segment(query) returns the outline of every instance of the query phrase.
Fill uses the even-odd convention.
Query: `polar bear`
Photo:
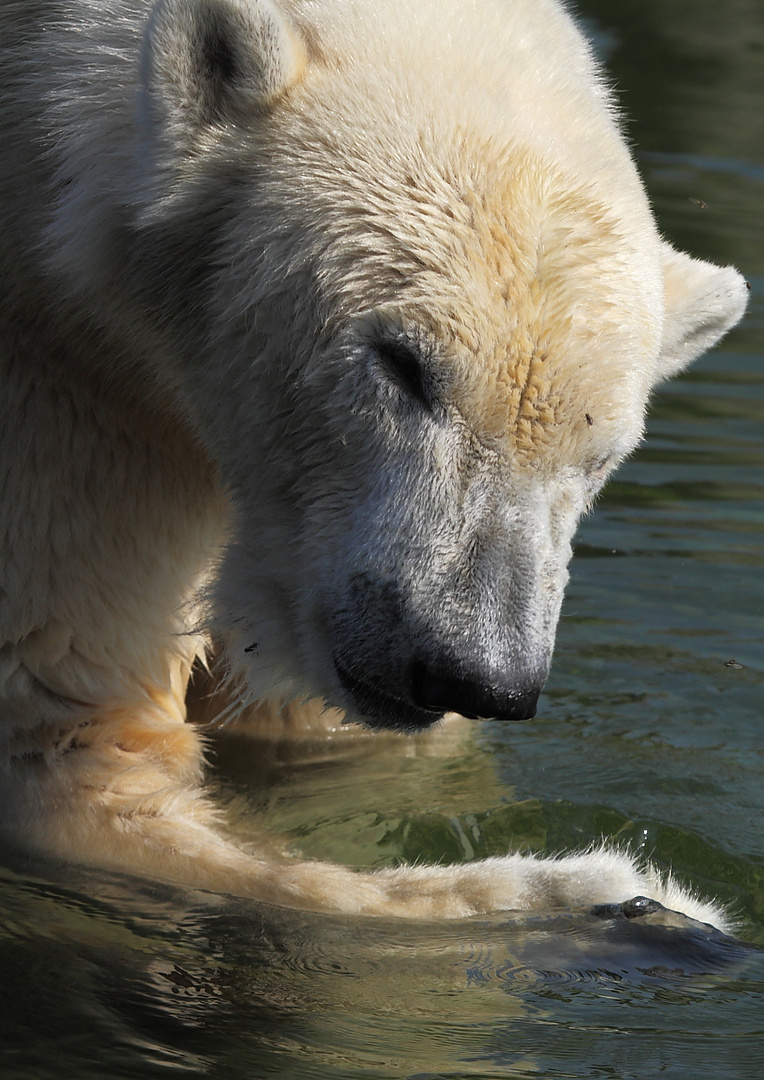
[[[747,296],[740,274],[679,254],[661,239],[590,48],[557,0],[6,0],[0,13],[4,51],[2,127],[2,588],[0,592],[0,746],[4,835],[29,849],[273,903],[323,910],[434,917],[624,902],[638,893],[723,927],[726,916],[618,852],[601,850],[554,860],[513,855],[452,867],[414,867],[371,873],[235,846],[202,786],[202,735],[186,718],[185,696],[192,668],[205,665],[224,690],[220,712],[295,730],[322,719],[323,704],[373,728],[417,733],[450,713],[508,721],[531,718],[547,674],[576,523],[614,468],[639,443],[650,390],[711,345],[742,316]]]

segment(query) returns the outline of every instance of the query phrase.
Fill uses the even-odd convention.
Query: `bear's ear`
[[[179,150],[193,149],[205,132],[228,121],[263,111],[300,78],[306,62],[306,51],[298,34],[289,27],[275,4],[267,0],[156,0],[146,30],[141,61],[145,119]]]
[[[665,303],[664,327],[657,374],[659,380],[670,378],[718,341],[724,334],[741,319],[747,304],[747,283],[733,267],[722,267],[688,256],[663,242],[662,247],[662,262]]]

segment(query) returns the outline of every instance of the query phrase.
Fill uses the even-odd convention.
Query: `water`
[[[634,118],[630,129],[666,235],[694,253],[741,266],[752,284],[752,308],[743,328],[653,401],[649,438],[581,528],[555,662],[538,720],[525,726],[484,726],[469,743],[457,731],[405,755],[392,739],[372,754],[367,743],[291,748],[240,742],[219,745],[220,794],[242,834],[263,822],[310,856],[371,868],[414,859],[454,862],[516,848],[555,853],[605,837],[628,842],[700,890],[727,900],[740,915],[740,941],[764,947],[764,217],[764,5],[760,1],[588,0],[582,5]],[[758,1080],[764,1070],[764,955],[704,936],[574,913],[547,920],[490,919],[439,925],[307,916],[66,867],[8,860],[0,874],[0,1075],[17,1080],[164,1077],[261,1078],[570,1078]]]

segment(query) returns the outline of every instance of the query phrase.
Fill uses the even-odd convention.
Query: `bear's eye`
[[[430,404],[423,367],[422,358],[416,349],[406,342],[398,340],[384,340],[376,343],[375,349],[386,370],[411,397],[426,406]]]

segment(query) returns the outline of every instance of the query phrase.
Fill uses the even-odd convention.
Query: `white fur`
[[[640,437],[649,390],[710,345],[742,315],[746,292],[739,274],[675,253],[661,240],[589,47],[554,0],[282,0],[73,0],[9,0],[0,13],[5,58],[0,203],[4,217],[0,484],[4,572],[0,604],[3,811],[10,835],[42,850],[286,904],[421,916],[618,901],[640,892],[723,926],[724,917],[618,853],[599,851],[555,861],[512,857],[453,868],[412,868],[374,875],[240,851],[224,839],[200,784],[201,750],[197,730],[186,723],[184,697],[191,667],[209,658],[233,710],[246,704],[265,725],[309,726],[317,707],[282,704],[318,699],[379,727],[417,729],[445,708],[507,716],[529,714],[548,669],[574,529],[582,510]]]

